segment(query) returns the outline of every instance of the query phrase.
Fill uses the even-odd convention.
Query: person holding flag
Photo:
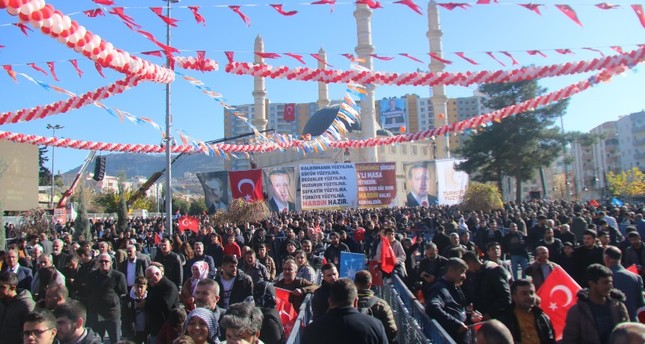
[[[394,271],[401,277],[405,278],[407,275],[405,268],[405,264],[406,256],[405,251],[401,243],[396,238],[394,229],[389,227],[384,229],[380,245],[377,246],[375,258],[380,265],[382,271],[388,276]]]
[[[608,343],[610,335],[614,327],[620,323],[629,321],[629,315],[623,302],[625,298],[623,293],[613,288],[613,279],[611,270],[601,264],[592,264],[584,271],[588,287],[577,292],[578,302],[568,310],[561,344],[576,344],[580,343],[593,344],[601,344]]]

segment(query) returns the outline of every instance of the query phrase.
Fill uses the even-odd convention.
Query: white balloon
[[[70,28],[71,26],[71,18],[68,16],[63,16],[62,19],[63,29],[66,30]]]
[[[20,10],[12,7],[7,6],[6,8],[9,13],[14,16],[18,15],[19,11]]]
[[[27,15],[29,16],[34,10],[34,5],[31,3],[26,3],[28,4],[24,4],[19,8],[19,12],[22,14]]]
[[[31,20],[30,23],[34,28],[39,29],[43,26],[43,24],[41,20]]]
[[[59,34],[63,31],[63,27],[62,22],[56,22],[51,28],[51,29],[54,33]]]
[[[42,21],[42,27],[51,28],[54,23],[54,21],[53,17],[51,17]]]

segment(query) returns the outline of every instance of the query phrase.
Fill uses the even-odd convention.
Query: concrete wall
[[[8,211],[22,211],[38,207],[38,174],[39,170],[38,159],[38,147],[34,145],[15,143],[7,141],[0,141],[0,172],[4,171],[0,176],[0,200],[3,210]]]

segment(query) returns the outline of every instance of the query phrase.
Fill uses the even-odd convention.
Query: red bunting
[[[544,53],[539,50],[527,50],[527,54],[528,54],[532,56],[539,55],[545,58],[547,57]]]
[[[255,52],[256,55],[262,58],[273,59],[281,57],[279,54],[270,52],[264,52],[266,53],[260,52]]]
[[[32,31],[33,31],[32,29],[25,24],[23,23],[13,23],[12,25],[16,26],[17,27],[21,30],[24,35],[28,36],[27,30]]]
[[[113,0],[91,0],[94,2],[98,4],[107,6],[111,6],[115,3],[114,2]]]
[[[544,311],[551,319],[556,335],[556,340],[562,339],[562,332],[564,328],[566,316],[568,311],[576,302],[576,294],[581,288],[561,267],[557,266],[553,270],[536,293],[541,299],[541,307]]]
[[[34,63],[28,63],[28,66],[32,67],[34,69],[39,72],[43,73],[46,77],[48,74],[46,72],[46,71],[39,67]]]
[[[563,55],[574,54],[570,49],[555,49],[556,53],[557,51],[558,53]]]
[[[446,3],[440,3],[436,4],[446,9],[451,11],[455,9],[456,8],[466,9],[469,7],[471,7],[471,5],[467,3],[457,3],[450,2]]]
[[[59,81],[59,79],[57,77],[55,70],[55,62],[51,61],[49,62],[47,62],[48,67],[52,76],[55,79],[53,80]]]
[[[336,2],[336,0],[320,0],[318,1],[313,2],[310,4],[318,5],[322,5],[329,4],[330,6],[330,12],[333,12],[334,10],[334,5]]]
[[[598,8],[605,10],[615,9],[620,8],[620,5],[611,4],[604,2],[605,3],[601,3],[594,5]]]
[[[489,51],[490,52],[486,52],[486,54],[492,58],[494,60],[504,67],[506,66],[503,62],[496,58],[493,53]]]
[[[77,73],[79,77],[80,78],[81,78],[83,73],[79,68],[76,59],[71,59],[73,60],[69,60],[70,62],[73,66]]]
[[[141,30],[141,26],[136,23],[133,18],[129,16],[124,13],[124,8],[122,7],[114,7],[107,13],[113,14],[118,16],[125,22],[128,27],[132,29],[134,27]]]
[[[569,18],[576,23],[582,27],[583,25],[579,19],[575,11],[568,5],[556,4],[555,6],[561,11]]]
[[[191,11],[192,12],[195,19],[198,24],[200,23],[204,26],[206,26],[206,21],[204,17],[199,13],[199,6],[188,6],[188,7]]]
[[[283,5],[281,4],[271,4],[270,6],[274,8],[277,12],[284,16],[292,16],[298,13],[298,11],[284,11],[283,9]]]
[[[512,61],[512,65],[519,65],[518,61],[508,52],[504,51],[501,51],[499,52],[505,55],[511,59]]]
[[[472,59],[469,58],[465,56],[464,52],[455,52],[456,55],[465,60],[471,64],[476,65],[478,65],[478,63]]]
[[[423,61],[410,55],[406,53],[400,53],[399,55],[420,63],[424,63]]]
[[[5,48],[5,46],[0,44],[0,48]]]
[[[393,59],[394,59],[394,57],[380,56],[376,54],[370,54],[371,57],[381,60],[385,61],[389,61]]]
[[[325,65],[329,67],[333,67],[333,66],[329,64],[321,58],[319,54],[317,53],[313,53],[315,54],[310,54],[312,57],[320,62],[324,63]]]
[[[346,54],[342,54],[340,55],[348,59],[352,62],[355,62],[356,59],[353,54],[345,53]]]
[[[96,8],[98,9],[87,10],[83,11],[84,14],[89,17],[92,18],[99,16],[105,16],[105,14],[101,8]]]
[[[362,4],[366,5],[371,9],[376,9],[383,8],[380,2],[379,1],[367,0],[359,0],[355,2],[357,3],[355,4]]]
[[[431,58],[436,59],[436,60],[445,64],[452,64],[452,61],[447,60],[440,57],[435,53],[433,52],[431,52],[427,54],[429,54]]]
[[[517,4],[519,5],[536,13],[536,14],[541,15],[541,13],[539,7],[541,6],[545,6],[542,4],[534,4],[531,3],[527,4]]]
[[[624,53],[623,49],[619,46],[611,46],[609,47],[620,54],[623,54]]]
[[[226,51],[225,54],[226,57],[229,63],[232,63],[234,60],[234,52],[230,51]]]
[[[99,63],[95,63],[95,67],[98,73],[104,78],[105,78],[105,77],[102,70],[103,68]]]
[[[600,57],[605,57],[605,55],[601,50],[588,47],[584,47],[581,49],[583,49],[596,52],[602,56]]]
[[[146,55],[150,56],[154,56],[161,57],[162,55],[161,51],[159,50],[155,50],[153,51],[148,51],[142,52],[140,53]]]
[[[304,60],[302,55],[297,54],[293,53],[282,53],[285,55],[293,58],[300,62],[302,64],[306,64]]]
[[[645,27],[645,14],[643,8],[643,6],[639,4],[632,4],[631,6],[638,18],[642,26]]]
[[[151,7],[150,9],[160,18],[167,24],[173,27],[177,27],[176,22],[177,24],[178,20],[165,15],[163,15],[161,7]]]
[[[249,17],[244,14],[240,9],[240,6],[236,5],[229,5],[229,8],[239,15],[244,22],[247,26],[250,26],[251,21]]]
[[[17,82],[16,75],[16,73],[13,69],[11,65],[3,65],[3,68],[12,79]]]
[[[408,7],[412,10],[420,15],[424,15],[423,14],[420,7],[411,0],[399,0],[401,1],[396,1],[393,3],[404,5]]]
[[[138,29],[139,30],[134,30],[137,32],[141,34],[147,38],[151,41],[156,45],[163,49],[164,53],[168,55],[172,55],[172,53],[179,53],[179,49],[164,44],[159,41],[150,33],[146,31]]]

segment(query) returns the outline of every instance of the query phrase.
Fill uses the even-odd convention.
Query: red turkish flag
[[[233,199],[243,198],[246,202],[253,201],[264,200],[263,194],[262,171],[261,169],[253,169],[255,170],[237,171],[232,171],[228,173],[232,195]]]
[[[284,105],[284,120],[287,121],[294,121],[295,119],[295,103],[288,103]]]
[[[382,274],[381,270],[378,267],[378,262],[374,260],[370,260],[368,263],[368,269],[372,276],[372,284],[376,286],[381,286],[383,285]]]
[[[541,307],[546,314],[550,317],[556,334],[556,340],[561,340],[568,310],[576,303],[576,294],[581,288],[570,275],[559,266],[557,266],[548,277],[537,292],[537,294],[541,299]]]
[[[290,291],[285,289],[279,288],[275,288],[276,292],[277,303],[276,308],[280,316],[281,321],[283,325],[285,338],[288,338],[293,328],[295,321],[297,317],[297,312],[289,301],[289,297]]]
[[[160,234],[159,233],[155,233],[154,236],[154,244],[157,245],[162,241],[162,238]]]
[[[397,262],[394,252],[392,248],[391,244],[387,238],[381,236],[381,270],[388,274],[392,272]]]
[[[626,270],[627,270],[637,275],[639,275],[638,270],[636,264],[632,264],[632,265],[626,268]]]
[[[198,233],[199,229],[199,226],[200,222],[198,218],[187,216],[181,216],[178,220],[179,228],[182,232],[186,230],[190,230],[196,233]]]

